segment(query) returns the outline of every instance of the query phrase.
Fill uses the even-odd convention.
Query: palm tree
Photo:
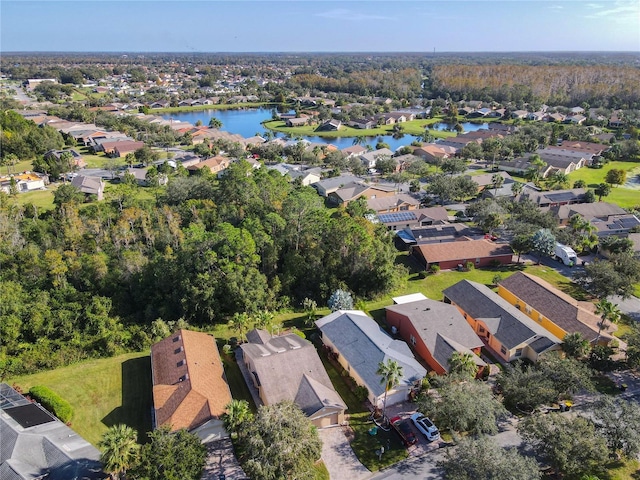
[[[449,365],[449,374],[460,374],[461,376],[475,378],[478,369],[471,353],[467,352],[462,352],[454,351],[448,361]]]
[[[607,321],[612,323],[616,323],[620,319],[621,313],[620,308],[619,310],[618,305],[611,302],[606,299],[601,299],[596,305],[596,314],[601,315],[601,320],[598,324],[599,329],[597,339],[596,338],[596,344],[600,337],[601,331],[607,327]]]
[[[504,183],[504,177],[498,173],[492,175],[491,182],[492,180],[492,185],[494,189],[494,196],[497,196],[497,191]]]
[[[275,314],[266,309],[258,311],[254,318],[255,323],[254,324],[255,328],[265,329],[270,326],[275,316]]]
[[[383,418],[386,417],[386,404],[388,392],[398,385],[403,375],[403,369],[396,360],[388,359],[386,363],[382,361],[378,364],[378,368],[376,374],[381,376],[380,383],[385,385],[385,392],[383,402]]]
[[[226,429],[231,433],[239,434],[244,430],[240,427],[246,423],[252,421],[253,415],[246,400],[242,400],[232,399],[230,403],[225,406],[226,412],[223,416],[223,421]]]
[[[238,332],[240,341],[242,341],[244,334],[244,332],[247,328],[250,322],[250,318],[248,314],[244,312],[240,313],[236,312],[228,323],[229,327]]]
[[[519,182],[514,182],[511,189],[514,196],[516,196],[516,197],[522,193],[524,186],[524,184]]]
[[[104,471],[109,474],[113,480],[126,478],[126,472],[137,459],[140,446],[137,442],[137,432],[132,428],[123,424],[119,424],[111,427],[104,433],[102,438],[98,445],[101,451],[101,461],[104,466]]]
[[[210,121],[209,122],[209,126],[210,128],[219,129],[223,126],[223,124],[219,119],[215,117],[211,117]]]

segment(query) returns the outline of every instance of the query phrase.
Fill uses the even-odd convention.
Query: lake
[[[211,118],[215,117],[223,123],[221,130],[242,135],[246,138],[265,132],[261,122],[272,119],[272,109],[261,108],[256,109],[214,110],[203,110],[162,114],[163,118],[188,122],[194,125],[199,119],[203,125],[208,125]],[[367,142],[373,146],[380,140],[388,144],[392,151],[407,145],[418,138],[412,135],[405,135],[401,138],[395,138],[391,135],[367,137]],[[312,142],[332,144],[341,149],[353,145],[353,137],[326,138],[315,136],[306,136],[302,138]],[[489,128],[487,124],[479,124],[464,122],[462,126],[466,132]],[[446,123],[439,123],[435,129],[444,130],[450,128]],[[276,137],[287,137],[282,133],[277,133]]]

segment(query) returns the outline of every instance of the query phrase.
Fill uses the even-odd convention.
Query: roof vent
[[[173,338],[173,342],[176,342],[181,340],[181,335],[177,335],[179,336]]]
[[[173,352],[176,354],[178,354],[184,351],[184,349],[182,345]]]

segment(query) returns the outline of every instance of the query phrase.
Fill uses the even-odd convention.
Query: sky
[[[410,0],[370,0],[342,1],[291,0],[281,1],[262,0],[194,1],[158,0],[109,1],[100,0],[55,1],[0,0],[0,52],[31,51],[88,52],[434,52],[595,51],[640,51],[640,0]]]

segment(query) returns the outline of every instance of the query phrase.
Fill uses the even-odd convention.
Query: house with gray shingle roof
[[[297,404],[315,426],[319,428],[342,424],[347,406],[335,390],[313,344],[297,335],[291,333],[273,337],[265,330],[255,329],[247,333],[247,342],[241,345],[243,360],[252,377],[254,386],[258,389],[260,398],[265,405],[272,405],[287,400],[292,401]]]
[[[351,175],[338,175],[340,176],[327,178],[320,181],[312,185],[318,192],[321,196],[326,198],[330,194],[334,192],[348,184],[353,183],[360,183],[364,181],[362,179]]]
[[[365,153],[360,155],[360,159],[364,165],[368,169],[376,167],[377,160],[378,158],[391,157],[393,156],[393,152],[387,148],[380,149]]]
[[[5,382],[0,387],[0,480],[26,480],[46,478],[53,480],[83,480],[104,479],[99,451],[74,431],[39,405],[31,402]]]
[[[449,360],[454,352],[470,354],[478,367],[482,368],[487,365],[479,356],[483,343],[456,307],[434,300],[425,299],[416,301],[394,305],[386,307],[386,321],[413,349],[437,374],[445,374],[449,372]]]
[[[404,341],[393,339],[370,317],[361,311],[351,310],[339,310],[316,321],[316,325],[321,332],[323,344],[334,352],[338,361],[358,385],[364,386],[369,392],[368,399],[374,406],[382,407],[385,394],[384,380],[376,373],[380,363],[394,360],[402,367],[403,375],[398,385],[387,393],[386,404],[391,405],[407,400],[411,391],[426,374],[426,370],[415,358],[410,348]]]
[[[532,361],[537,361],[540,355],[546,352],[560,349],[561,340],[548,331],[486,286],[469,280],[462,280],[443,291],[445,303],[449,303],[458,307],[468,323],[489,348],[504,361],[510,361],[522,358],[526,358]]]

